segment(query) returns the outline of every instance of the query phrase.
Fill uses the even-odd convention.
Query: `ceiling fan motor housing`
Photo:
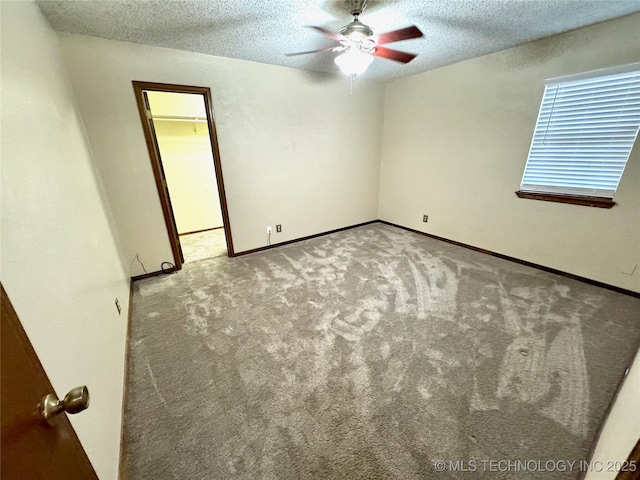
[[[354,20],[339,31],[340,34],[348,38],[352,38],[357,37],[365,38],[371,36],[373,33],[372,29],[358,20]]]
[[[342,52],[334,60],[346,74],[353,76],[364,72],[375,56],[406,64],[415,58],[415,54],[403,52],[382,46],[390,43],[423,37],[423,35],[419,28],[414,25],[373,36],[373,29],[359,21],[359,16],[367,6],[367,0],[345,0],[345,5],[353,16],[353,21],[339,30],[338,34],[325,27],[317,26],[311,26],[327,37],[339,43],[338,46],[294,54],[287,54],[288,56],[327,51]]]

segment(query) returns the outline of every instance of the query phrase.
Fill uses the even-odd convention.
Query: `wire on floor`
[[[176,272],[175,271],[175,265],[170,262],[166,261],[165,261],[161,263],[161,269],[162,273],[167,274]],[[169,268],[166,268],[165,270],[165,265],[169,265]]]

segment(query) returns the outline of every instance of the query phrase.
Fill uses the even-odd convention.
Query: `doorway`
[[[176,270],[181,268],[183,263],[224,255],[234,256],[227,206],[210,91],[208,87],[197,87],[133,81],[134,90],[171,246]]]

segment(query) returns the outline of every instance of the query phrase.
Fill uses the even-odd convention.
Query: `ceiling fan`
[[[363,73],[372,62],[374,56],[380,57],[406,64],[414,59],[417,55],[387,48],[382,46],[394,42],[422,37],[422,33],[415,25],[381,34],[374,35],[373,31],[370,27],[359,21],[359,17],[367,6],[367,0],[345,0],[345,5],[354,18],[352,22],[340,29],[338,34],[320,26],[311,26],[316,30],[335,41],[339,42],[339,45],[322,49],[303,52],[286,54],[288,56],[302,55],[327,51],[342,52],[334,61],[344,73],[352,77]]]

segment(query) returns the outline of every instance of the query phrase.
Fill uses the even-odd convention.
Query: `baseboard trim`
[[[223,227],[225,226],[221,226],[217,227],[214,227],[203,229],[192,231],[181,233],[177,234],[180,236],[189,235],[199,233],[216,230],[225,228]]]
[[[442,241],[458,246],[496,257],[516,263],[548,272],[610,290],[637,298],[640,298],[640,293],[584,277],[566,272],[553,268],[531,262],[477,247],[460,242],[417,230],[407,227],[383,220],[378,220],[378,222]]]
[[[172,267],[167,269],[158,271],[150,272],[140,275],[131,277],[131,282],[135,282],[136,281],[141,280],[152,277],[176,272],[178,270],[174,267]]]
[[[299,242],[315,238],[351,229],[368,225],[379,222],[379,220],[371,220],[371,221],[340,228],[329,231],[324,232],[287,241],[266,246],[244,251],[240,252],[235,252],[233,257],[241,256],[259,252]]]
[[[421,235],[499,258],[530,267],[569,278],[640,299],[640,293],[581,276],[573,274],[525,260],[517,258],[453,240],[383,220],[377,219],[320,233],[307,236],[240,252],[235,252],[230,257],[232,258],[268,250],[275,248],[331,234],[376,223],[380,223],[395,227]],[[131,278],[132,282],[156,276],[175,272],[178,270],[174,267],[168,269],[142,274]]]
[[[125,480],[127,477],[125,456],[126,444],[127,446],[124,428],[124,422],[128,396],[127,394],[128,386],[130,360],[129,353],[129,348],[131,341],[132,308],[133,294],[133,279],[130,279],[130,284],[128,305],[127,326],[125,344],[124,374],[123,385],[122,410],[120,445],[118,473],[118,480]]]

